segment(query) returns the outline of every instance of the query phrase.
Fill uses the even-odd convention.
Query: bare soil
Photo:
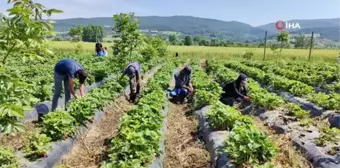
[[[130,104],[126,99],[124,95],[122,95],[111,105],[105,110],[105,114],[99,124],[91,129],[87,134],[83,134],[82,136],[78,138],[78,142],[73,148],[70,154],[63,158],[62,164],[67,167],[74,168],[83,168],[98,167],[102,161],[106,159],[107,155],[106,151],[109,149],[108,144],[110,143],[110,139],[116,136],[118,130],[119,120],[125,113],[133,108],[133,104]]]
[[[13,133],[9,135],[1,135],[0,138],[0,147],[10,147],[14,149],[19,149],[23,147],[25,139],[32,133],[40,131],[39,130],[39,129],[35,124],[31,123],[25,123],[25,132],[21,132]]]
[[[165,157],[163,165],[166,168],[209,168],[210,164],[210,157],[209,152],[205,150],[204,145],[197,140],[195,136],[197,132],[197,125],[198,119],[193,116],[185,116],[190,110],[186,105],[182,105],[170,104],[169,112],[167,118],[168,122],[167,125],[167,129],[165,145]]]

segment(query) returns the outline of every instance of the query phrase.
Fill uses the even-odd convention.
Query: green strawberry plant
[[[195,90],[194,95],[194,100],[192,103],[193,108],[197,108],[198,107],[212,104],[218,101],[222,92],[222,88],[220,87],[218,83],[214,82],[203,70],[199,70],[192,68],[196,71],[193,72],[193,86]]]
[[[207,115],[209,118],[209,123],[211,127],[215,130],[232,130],[237,122],[241,123],[245,125],[251,125],[253,121],[250,117],[244,116],[238,111],[235,108],[227,106],[219,102],[218,102],[210,106],[209,107],[209,112]]]
[[[309,117],[309,112],[305,110],[304,110],[299,106],[293,103],[288,103],[287,106],[288,110],[290,115],[297,117],[299,119],[305,119]]]
[[[77,128],[76,125],[77,127],[76,119],[71,116],[70,113],[66,112],[58,111],[54,111],[56,112],[51,112],[45,115],[43,119],[42,126],[42,133],[46,134],[47,136],[52,138],[52,140],[60,140],[66,137],[73,135],[73,134]]]
[[[160,154],[160,149],[159,142],[161,138],[161,134],[160,131],[162,127],[164,118],[162,111],[165,95],[164,90],[170,82],[170,72],[172,69],[172,64],[168,64],[159,71],[150,80],[144,88],[142,92],[140,100],[138,102],[137,107],[129,111],[121,118],[118,135],[111,141],[111,146],[109,152],[110,161],[102,164],[101,168],[124,167],[148,167],[151,163],[154,156]]]
[[[267,135],[263,133],[257,129],[253,126],[245,125],[241,124],[237,124],[227,136],[226,143],[225,152],[227,152],[233,161],[238,165],[249,163],[254,164],[264,163],[270,161],[275,156],[278,151],[278,149],[271,140],[268,139]]]
[[[69,106],[69,112],[72,117],[78,122],[76,123],[84,124],[84,122],[93,118],[94,116],[94,111],[97,107],[97,103],[100,103],[94,101],[98,100],[94,98],[89,96],[85,96],[87,97],[72,100],[72,101]]]
[[[319,146],[324,146],[330,143],[338,143],[340,140],[340,130],[337,128],[329,128],[329,126],[327,125],[322,125],[318,127],[321,131],[321,135],[315,139],[314,143]]]
[[[14,154],[14,150],[10,148],[6,148],[0,147],[0,167],[3,168],[15,168],[19,167],[18,160]]]
[[[49,144],[52,139],[46,135],[45,134],[41,134],[37,132],[31,134],[25,139],[24,146],[23,150],[26,155],[29,159],[34,160],[42,157],[46,157],[47,156],[47,152],[51,147],[51,145]]]

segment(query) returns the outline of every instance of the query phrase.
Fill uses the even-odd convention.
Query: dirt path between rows
[[[104,109],[105,114],[101,120],[96,126],[91,128],[87,133],[78,138],[78,142],[72,149],[70,153],[63,158],[62,163],[63,166],[71,168],[98,168],[102,161],[107,159],[108,155],[107,153],[111,139],[117,135],[119,125],[119,121],[122,116],[128,111],[134,108],[135,105],[127,101],[125,95],[121,95],[118,99],[117,97],[116,100]],[[154,74],[149,74],[144,77],[145,84],[142,81],[141,87],[143,87],[146,83]]]
[[[210,164],[210,158],[209,153],[205,149],[203,144],[199,142],[195,136],[198,131],[198,118],[189,114],[191,109],[185,104],[181,105],[170,103],[169,108],[167,119],[167,128],[165,144],[165,156],[163,164],[164,168],[209,168]],[[173,79],[171,86],[174,87],[174,81]]]
[[[262,130],[263,131],[270,136],[270,138],[275,144],[278,148],[279,150],[278,154],[274,159],[273,163],[274,162],[276,166],[284,168],[309,168],[314,167],[309,162],[294,146],[291,140],[289,132],[288,134],[275,134],[274,130],[271,129],[264,125],[263,123],[258,117],[252,116],[255,122],[254,123],[258,129]]]
[[[163,166],[166,168],[209,168],[210,164],[210,159],[209,152],[205,150],[204,145],[201,143],[194,137],[197,132],[198,119],[193,116],[186,116],[186,113],[191,110],[185,105],[177,105],[171,103],[169,108],[167,129],[165,147],[165,157]]]

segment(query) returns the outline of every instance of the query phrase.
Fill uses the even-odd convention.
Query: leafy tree
[[[102,26],[94,25],[90,25],[85,27],[84,27],[82,31],[83,31],[82,38],[83,41],[88,42],[98,42],[103,40],[104,34],[104,27]]]
[[[190,36],[185,36],[184,43],[184,45],[189,46],[191,46],[193,43],[192,37]]]
[[[277,36],[277,41],[281,43],[281,46],[280,53],[282,52],[283,44],[288,44],[289,42],[290,36],[289,38],[289,33],[284,31],[280,31]]]
[[[121,61],[126,60],[125,57],[129,56],[131,61],[131,57],[134,49],[138,49],[141,43],[141,34],[138,28],[140,24],[133,13],[125,14],[127,13],[121,13],[118,15],[114,15],[113,18],[115,25],[113,29],[115,36],[119,37],[119,40],[115,40],[113,48],[117,53],[113,53],[118,55],[121,60]]]
[[[53,41],[62,41],[62,38],[59,36],[55,36],[57,37],[53,38]]]
[[[169,41],[171,45],[175,45],[179,42],[178,41],[176,34],[171,34],[168,38]]]
[[[61,13],[61,10],[53,9],[49,9],[45,8],[42,4],[36,3],[30,0],[8,0],[8,4],[13,4],[12,8],[8,9],[8,16],[0,15],[0,49],[5,51],[5,55],[2,59],[3,66],[9,56],[19,56],[25,58],[38,58],[42,59],[41,55],[44,53],[51,53],[46,46],[46,36],[54,35],[54,27],[52,22],[47,21],[42,18],[45,17],[50,17],[54,13]]]
[[[295,38],[295,46],[293,47],[298,48],[306,48],[308,43],[307,40],[308,40],[304,35],[300,34],[299,35],[299,36]]]
[[[195,36],[193,39],[193,41],[195,45],[199,45],[200,43],[204,38],[201,36]]]
[[[211,39],[210,44],[212,46],[219,46],[219,42],[220,43],[218,39]]]
[[[69,34],[72,38],[72,41],[81,41],[83,36],[83,29],[82,27],[78,25],[76,28],[70,28],[69,33]]]

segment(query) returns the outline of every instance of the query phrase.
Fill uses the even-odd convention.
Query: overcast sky
[[[57,19],[64,18],[85,17],[83,18],[94,17],[110,17],[114,14],[122,12],[135,12],[137,16],[165,16],[182,15],[193,16],[216,19],[227,21],[238,21],[250,24],[254,26],[265,24],[279,20],[303,19],[336,18],[340,17],[340,0],[170,0],[164,1],[166,0],[35,0],[49,8],[55,8],[63,10],[64,14],[58,14],[51,18]],[[6,4],[7,0],[1,0],[0,5],[0,12],[4,13],[9,6]]]

